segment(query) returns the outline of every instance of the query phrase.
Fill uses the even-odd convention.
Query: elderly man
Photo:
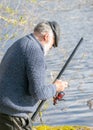
[[[55,96],[57,91],[58,92],[62,91],[69,85],[64,81],[58,80],[53,84],[46,85],[45,82],[45,64],[44,55],[46,55],[48,51],[52,48],[52,46],[56,47],[58,46],[59,34],[59,30],[60,32],[59,26],[56,22],[52,22],[46,21],[47,22],[42,22],[37,25],[34,29],[33,33],[29,34],[18,40],[8,49],[1,62],[0,67],[0,130],[31,130],[31,121],[30,114],[34,112],[36,110],[38,101],[41,100],[45,100]]]

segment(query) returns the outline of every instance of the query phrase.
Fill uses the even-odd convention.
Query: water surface
[[[43,12],[43,13],[42,17],[38,18],[38,22],[40,20],[46,19],[51,20],[56,20],[60,24],[61,30],[61,36],[59,46],[60,47],[56,49],[52,49],[51,51],[46,58],[47,66],[47,78],[46,82],[48,83],[52,83],[52,81],[53,81],[64,64],[81,37],[85,38],[84,39],[81,45],[75,55],[73,59],[70,63],[65,72],[62,76],[61,79],[66,80],[69,82],[69,86],[70,86],[65,92],[65,98],[64,96],[65,101],[61,102],[60,102],[55,106],[52,105],[52,99],[48,100],[48,107],[45,112],[42,113],[44,114],[42,118],[45,123],[49,125],[82,125],[93,126],[93,35],[93,1],[91,0],[78,0],[80,1],[74,0],[62,0],[64,1],[58,0],[52,1],[50,2],[48,1],[44,3],[44,1],[40,1],[38,0],[38,2],[43,3],[44,6],[45,4],[46,9],[40,6],[35,10],[39,13]],[[11,40],[6,42],[8,43],[3,48],[3,44],[1,41],[0,46],[0,59],[2,59],[2,57],[5,52],[12,42]],[[38,121],[36,121],[36,123],[41,123]],[[12,30],[12,28],[9,29]]]

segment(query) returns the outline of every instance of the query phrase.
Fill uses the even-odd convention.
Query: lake
[[[61,101],[56,104],[58,105],[52,105],[52,99],[48,100],[44,108],[43,116],[42,118],[43,122],[47,124],[48,125],[80,125],[93,126],[93,35],[93,1],[91,0],[65,0],[61,1],[61,0],[48,1],[44,3],[44,1],[42,0],[38,0],[38,1],[42,6],[42,2],[45,8],[44,8],[40,6],[35,10],[39,13],[43,12],[43,13],[42,17],[38,18],[38,21],[43,19],[50,20],[55,20],[60,24],[61,30],[61,36],[60,40],[59,47],[50,51],[46,58],[47,66],[47,78],[46,82],[51,84],[65,63],[67,59],[79,41],[82,36],[84,39],[72,60],[65,71],[61,78],[63,80],[67,80],[69,84],[69,88],[66,89],[64,99],[66,101]],[[4,43],[0,42],[0,58],[1,60],[4,53],[10,45],[12,42],[11,40],[6,42],[8,43],[3,48],[3,44]],[[36,124],[40,123],[37,119]]]

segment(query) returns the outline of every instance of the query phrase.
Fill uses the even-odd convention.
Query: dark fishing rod
[[[76,46],[71,54],[62,68],[58,75],[55,79],[53,83],[58,79],[61,77],[67,66],[71,60],[79,46],[83,40],[83,38],[81,38]],[[37,116],[38,113],[45,102],[47,100],[42,100],[37,109],[33,114],[31,118],[32,121],[34,121],[36,116]]]

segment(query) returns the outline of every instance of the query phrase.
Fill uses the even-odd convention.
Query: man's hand
[[[60,80],[56,80],[54,84],[55,86],[56,84],[56,90],[58,93],[65,90],[65,88],[69,87],[68,86],[68,82]]]

